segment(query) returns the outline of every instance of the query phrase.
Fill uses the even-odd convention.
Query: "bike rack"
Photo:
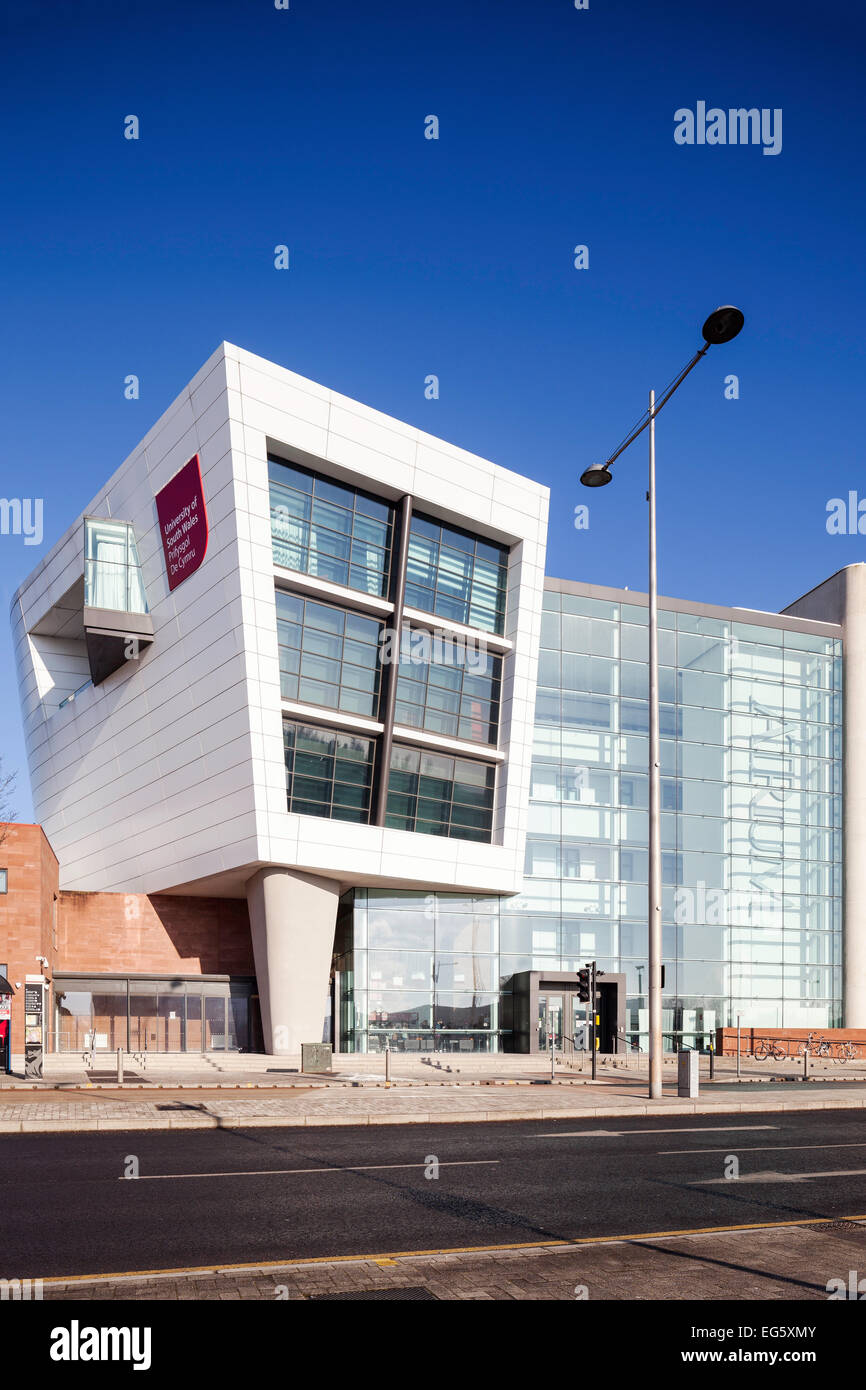
[[[861,1051],[861,1045],[850,1040],[827,1039],[823,1035],[810,1032],[806,1040],[758,1038],[750,1055],[757,1061],[772,1060],[777,1061],[811,1057],[842,1063],[859,1060],[866,1061],[866,1053]]]

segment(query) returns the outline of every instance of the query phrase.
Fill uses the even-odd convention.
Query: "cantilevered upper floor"
[[[547,488],[230,345],[223,343],[84,509],[14,596],[11,613],[35,812],[59,855],[64,888],[238,895],[257,867],[282,864],[356,885],[377,883],[511,893],[519,888],[523,864],[547,521]]]

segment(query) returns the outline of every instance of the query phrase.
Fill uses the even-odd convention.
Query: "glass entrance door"
[[[562,1050],[564,1041],[563,1026],[564,1012],[562,995],[538,995],[538,1033],[540,1050],[549,1050],[552,1042],[556,1050]]]
[[[588,1005],[580,1001],[576,991],[567,990],[560,994],[538,994],[538,1042],[540,1051],[549,1051],[552,1036],[556,1049],[567,1054],[584,1051],[589,1048],[588,1033]]]
[[[571,1051],[583,1051],[589,1049],[589,1029],[588,1004],[580,1001],[576,992],[569,996],[571,1003],[571,1024],[570,1031],[572,1040],[570,1045]]]
[[[226,999],[223,994],[215,995],[205,994],[204,999],[204,1051],[219,1051],[226,1050]]]

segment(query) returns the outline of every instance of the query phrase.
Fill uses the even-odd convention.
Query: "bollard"
[[[551,1081],[555,1080],[555,1045],[553,1035],[551,1035],[550,1059],[551,1067]]]
[[[809,1044],[807,1039],[804,1050],[804,1065],[803,1080],[807,1081],[809,1078],[808,1066],[809,1062]]]
[[[709,1069],[709,1078],[712,1082],[714,1078],[714,1065],[715,1053],[713,1044],[710,1044],[709,1051],[710,1062]]]
[[[386,1038],[385,1053],[385,1082],[386,1086],[390,1086],[391,1078],[391,1057],[390,1040]]]
[[[118,1084],[122,1084],[124,1079],[123,1062],[123,1052],[122,1048],[117,1048],[117,1080]]]
[[[696,1098],[699,1096],[699,1053],[694,1050],[683,1050],[678,1053],[677,1059],[678,1069],[678,1097]]]

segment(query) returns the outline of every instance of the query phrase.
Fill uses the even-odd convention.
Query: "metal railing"
[[[808,1056],[844,1063],[854,1060],[866,1060],[866,1052],[862,1051],[863,1046],[850,1040],[833,1040],[824,1038],[821,1034],[810,1032],[805,1040],[762,1037],[754,1039],[750,1055],[757,1061],[770,1060],[798,1060]]]

